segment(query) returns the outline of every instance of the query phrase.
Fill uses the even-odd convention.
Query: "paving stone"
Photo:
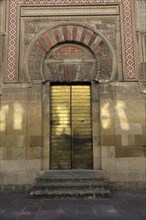
[[[28,212],[29,213],[24,213],[19,216],[16,220],[31,220],[35,219],[36,213],[32,213]]]
[[[138,191],[133,192],[131,191],[126,192],[124,191],[119,191],[113,192],[113,198],[103,199],[61,199],[30,199],[28,196],[29,192],[25,193],[3,192],[0,193],[0,220],[145,220],[146,218],[146,209],[145,211],[146,203],[146,192],[142,191],[138,192]]]
[[[43,220],[48,219],[46,220],[50,219],[48,220],[58,219],[59,217],[59,216],[63,215],[63,214],[62,210],[58,209],[56,210],[40,210],[40,211],[36,217],[36,220]]]
[[[103,218],[101,217],[109,218],[113,219],[118,217],[118,213],[115,208],[111,205],[104,205],[100,206],[96,206],[94,207],[95,213],[98,218],[100,217]]]

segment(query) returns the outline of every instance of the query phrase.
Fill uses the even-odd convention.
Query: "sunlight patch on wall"
[[[17,101],[15,104],[14,102],[14,106],[13,121],[13,128],[16,130],[21,130],[22,129],[23,115],[23,109],[21,105],[21,103],[20,105]]]
[[[128,119],[126,113],[126,105],[124,101],[117,101],[116,105],[115,106],[115,107],[117,114],[119,122],[121,129],[126,131],[130,130],[130,126],[128,122]]]
[[[8,105],[4,105],[6,106],[2,106],[0,110],[0,132],[4,132],[6,129],[7,115],[8,115],[9,107]]]
[[[110,107],[109,103],[106,103],[102,106],[101,111],[101,124],[103,129],[108,129],[110,127],[111,121],[110,112],[109,107]]]

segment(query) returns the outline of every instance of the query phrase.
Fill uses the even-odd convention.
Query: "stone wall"
[[[0,148],[1,162],[0,164],[1,176],[0,180],[2,185],[10,186],[14,185],[18,185],[27,187],[33,182],[35,176],[41,169],[41,120],[41,88],[37,86],[29,87],[29,89],[27,85],[14,84],[16,85],[4,85],[3,91],[3,95],[1,97],[1,106],[0,115],[1,113],[0,122],[0,138],[1,136]]]
[[[31,187],[36,175],[43,169],[49,169],[49,104],[46,97],[49,93],[47,86],[38,85],[28,86],[28,84],[17,84],[13,85],[4,85],[3,94],[1,97],[1,115],[0,119],[1,139],[0,146],[1,164],[0,162],[1,175],[0,182],[3,188],[13,187],[14,189]],[[146,100],[143,94],[141,94],[138,82],[128,83],[111,82],[113,83],[100,83],[100,135],[99,139],[101,150],[101,169],[106,170],[109,181],[114,189],[145,189],[146,173]]]
[[[145,188],[146,174],[146,100],[143,94],[141,94],[139,84],[137,83],[112,83],[108,85],[101,85],[101,94],[100,92],[101,99],[100,103],[101,113],[101,143],[102,169],[106,170],[108,175],[109,179],[112,183],[113,188],[132,189],[141,188]]]
[[[135,3],[135,10],[136,22],[136,26],[137,44],[137,58],[138,62],[139,78],[140,81],[146,81],[146,47],[146,1],[144,0],[136,0]]]
[[[133,16],[133,33],[137,33],[133,36],[136,58],[135,62],[139,73],[137,78],[129,79],[126,74],[127,62],[132,62],[126,60],[126,48],[124,45],[125,40],[124,29],[121,17],[121,1],[119,0],[118,7],[111,4],[106,7],[92,7],[88,10],[84,7],[74,10],[70,10],[70,15],[65,14],[69,11],[64,7],[62,7],[62,12],[58,11],[58,6],[54,7],[59,16],[55,15],[56,11],[52,12],[48,6],[47,11],[44,6],[41,13],[51,13],[44,17],[39,16],[37,6],[33,12],[33,7],[21,7],[19,30],[20,37],[16,44],[16,50],[10,52],[17,52],[15,59],[16,65],[12,66],[12,70],[17,72],[9,72],[9,76],[13,76],[15,80],[7,79],[7,60],[9,59],[9,68],[11,68],[11,58],[8,54],[8,27],[7,4],[9,1],[2,0],[0,3],[0,49],[3,53],[0,53],[0,181],[1,189],[9,188],[18,189],[30,188],[40,171],[49,169],[50,145],[50,104],[49,99],[50,93],[49,89],[50,83],[46,80],[31,80],[26,69],[26,56],[29,62],[29,52],[33,47],[34,39],[40,39],[40,43],[44,44],[39,37],[42,36],[44,30],[52,29],[57,26],[57,31],[64,24],[68,24],[73,23],[73,28],[76,24],[90,28],[96,32],[100,31],[112,47],[117,61],[112,67],[117,66],[116,73],[110,82],[109,77],[105,79],[101,74],[101,78],[96,79],[100,89],[95,93],[98,97],[99,103],[96,103],[97,111],[98,115],[94,116],[98,120],[98,125],[94,123],[97,133],[94,128],[94,139],[96,139],[98,150],[95,149],[95,153],[94,158],[97,158],[96,165],[105,171],[113,189],[145,189],[146,185],[146,117],[146,68],[145,40],[146,32],[144,23],[140,23],[141,20],[145,20],[145,12],[143,7],[146,3],[144,0],[135,1],[135,10]],[[83,37],[84,29],[80,27],[80,31],[79,35],[82,35],[82,41],[89,41],[90,29]],[[36,69],[42,70],[36,61]],[[105,48],[103,56],[104,58],[107,52]],[[95,15],[95,10],[102,14]],[[110,65],[109,75],[111,74],[111,67]],[[55,37],[50,38],[55,41]],[[105,60],[106,65],[109,60]],[[79,14],[85,10],[85,13]],[[31,15],[35,12],[35,16]],[[84,42],[76,42],[79,44]],[[133,56],[130,53],[129,57]],[[69,34],[67,42],[70,36]]]
[[[146,30],[146,24],[145,26],[146,22],[146,1],[144,0],[137,0],[135,1],[136,15],[135,13],[136,17],[136,29],[141,30]]]
[[[4,47],[5,43],[6,29],[6,21],[7,3],[6,1],[0,1],[0,52],[1,50],[0,55],[0,95],[2,91],[3,74],[4,69],[5,57],[6,52],[5,51]]]

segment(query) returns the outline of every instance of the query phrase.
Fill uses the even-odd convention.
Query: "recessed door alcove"
[[[44,84],[48,94],[45,91],[45,96],[49,101],[50,111],[48,120],[49,128],[49,169],[100,169],[100,156],[99,135],[99,96],[98,94],[99,86],[97,82],[95,82],[97,63],[93,53],[89,49],[78,44],[68,44],[62,44],[52,49],[44,58],[43,70],[45,78],[47,78],[49,82]]]
[[[51,123],[53,113],[51,109],[51,94],[52,85],[58,84],[70,85],[77,84],[81,86],[87,83],[90,87],[91,132],[92,151],[92,160],[89,167],[88,165],[85,169],[90,168],[97,169],[101,169],[100,159],[101,158],[99,141],[100,137],[99,106],[99,84],[100,80],[111,81],[115,79],[117,71],[116,58],[114,50],[107,38],[100,32],[86,25],[76,24],[63,24],[43,31],[36,36],[31,43],[26,54],[26,73],[28,77],[28,81],[34,83],[39,83],[42,87],[42,160],[42,169],[46,170],[52,168],[52,169],[61,169],[60,165],[55,165],[56,167],[51,166]],[[84,95],[82,101],[84,103]],[[74,168],[71,164],[70,168]],[[76,168],[81,168],[81,165]],[[72,96],[72,92],[70,96]]]

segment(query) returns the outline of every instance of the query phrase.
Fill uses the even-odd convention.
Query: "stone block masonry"
[[[57,108],[61,108],[57,103],[57,107],[50,104],[51,88],[54,83],[71,84],[77,84],[81,86],[86,83],[91,89],[91,111],[90,118],[92,122],[93,162],[93,168],[104,170],[113,189],[145,189],[146,185],[146,123],[145,68],[145,31],[143,22],[144,13],[138,13],[144,10],[141,6],[146,1],[118,0],[49,0],[8,0],[0,0],[0,48],[2,52],[0,56],[0,181],[1,189],[27,189],[33,184],[35,179],[40,173],[50,169],[50,158],[51,152],[50,141],[52,117]],[[85,91],[81,93],[83,99],[81,104],[87,104],[84,95]],[[63,117],[68,119],[66,111]],[[87,123],[83,116],[82,122]],[[63,136],[68,137],[67,131]],[[86,143],[82,147],[84,152]],[[134,12],[133,1],[136,7]],[[64,119],[63,129],[66,124]]]
[[[130,189],[132,190],[138,188],[138,189],[145,188],[146,178],[146,171],[145,173],[146,165],[145,151],[146,141],[145,131],[146,127],[146,111],[145,113],[146,104],[144,96],[141,95],[140,90],[138,83],[113,83],[106,87],[101,85],[100,93],[101,97],[105,97],[101,101],[101,114],[100,118],[101,122],[101,142],[102,168],[107,171],[108,178],[110,179],[113,188],[122,189]],[[112,100],[109,95],[103,96],[102,93],[110,94],[112,90],[113,96]],[[132,99],[132,94],[135,94]]]

